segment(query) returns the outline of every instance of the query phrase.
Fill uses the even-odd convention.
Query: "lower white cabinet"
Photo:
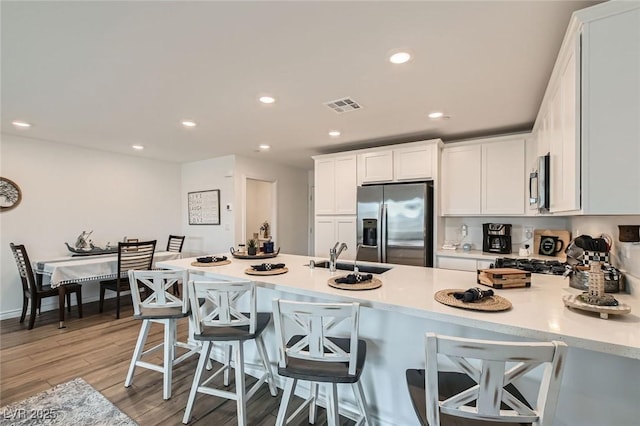
[[[330,248],[333,248],[336,242],[343,242],[347,244],[348,249],[341,254],[339,259],[348,260],[354,260],[356,252],[356,216],[348,215],[350,216],[316,216],[315,223],[314,256],[328,259]]]
[[[479,269],[485,269],[490,267],[493,262],[491,260],[466,258],[455,257],[437,256],[437,268],[445,269],[469,271],[475,272]],[[471,288],[475,282],[468,284]]]

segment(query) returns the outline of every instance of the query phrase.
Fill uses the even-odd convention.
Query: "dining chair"
[[[131,270],[127,273],[133,302],[134,318],[142,320],[142,323],[125,382],[125,387],[131,386],[136,367],[146,368],[163,373],[163,396],[165,400],[171,398],[172,371],[174,366],[200,351],[199,346],[178,341],[177,334],[177,326],[178,320],[189,316],[189,302],[187,296],[188,292],[186,288],[181,292],[185,297],[181,298],[167,291],[175,285],[182,285],[187,282],[188,272],[176,270]],[[164,338],[162,342],[146,350],[144,349],[152,323],[162,324],[164,328]],[[141,359],[145,356],[153,353],[163,348],[163,364],[159,365]],[[183,348],[188,350],[176,358],[176,348]],[[144,293],[140,290],[145,289]]]
[[[559,393],[567,346],[564,342],[504,342],[454,337],[426,333],[426,369],[406,369],[406,380],[410,397],[418,418],[422,425],[436,426],[443,425],[471,425],[476,426],[497,424],[533,424],[537,426],[552,426]],[[544,366],[543,373],[536,400],[533,407],[512,383],[540,366]],[[441,371],[438,364],[439,353],[459,371]]]
[[[286,425],[302,411],[306,406],[310,406],[309,423],[315,424],[317,412],[318,383],[327,383],[327,420],[329,426],[336,426],[340,423],[338,409],[337,384],[351,384],[361,416],[355,424],[372,424],[370,419],[360,378],[366,358],[366,342],[359,338],[359,304],[355,302],[349,303],[318,303],[280,300],[276,298],[273,302],[273,310],[278,351],[278,374],[287,378],[276,421],[276,426]],[[299,380],[310,381],[310,396],[287,418],[287,408]],[[331,337],[336,334],[335,328],[344,322],[349,324],[349,334],[344,337]]]
[[[247,417],[246,404],[263,383],[267,383],[272,396],[277,396],[277,391],[262,334],[272,317],[271,313],[257,312],[255,282],[246,280],[236,281],[189,280],[188,288],[191,310],[194,321],[194,339],[203,343],[183,419],[184,425],[189,422],[197,393],[202,393],[236,401],[238,422],[239,426],[247,426]],[[265,372],[247,392],[245,385],[244,364],[244,343],[249,340],[254,340]],[[230,345],[225,352],[225,361],[223,366],[203,381],[202,376],[213,346],[213,342]],[[222,373],[225,386],[229,386],[230,348],[234,348],[235,392],[230,392],[208,384]],[[248,312],[241,312],[240,302],[248,302]]]
[[[52,288],[51,285],[43,285],[41,280],[36,280],[26,249],[24,245],[17,245],[10,243],[11,249],[15,258],[22,284],[23,292],[23,305],[20,319],[20,323],[24,322],[29,302],[31,299],[31,308],[28,329],[33,329],[36,317],[36,310],[40,310],[42,299],[55,296],[59,297],[60,292],[60,288]],[[75,283],[65,283],[66,300],[69,311],[71,310],[71,294],[75,292],[79,318],[82,318],[82,309],[81,284]],[[61,320],[64,316],[64,302],[59,300],[59,312]]]
[[[166,251],[170,252],[174,252],[181,253],[184,244],[185,236],[169,235],[167,245]],[[180,294],[179,290],[181,286],[180,283],[176,283],[173,287],[172,291],[173,291],[174,295],[178,295]]]
[[[128,274],[128,270],[150,270],[152,266],[156,240],[141,242],[118,242],[117,275],[115,279],[106,280],[100,282],[99,312],[103,313],[105,293],[107,289],[116,293],[116,319],[120,319],[121,297],[121,293],[130,291],[129,287]]]
[[[184,244],[185,236],[169,235],[167,245],[166,251],[173,252],[178,252],[178,253],[182,252],[182,249]]]

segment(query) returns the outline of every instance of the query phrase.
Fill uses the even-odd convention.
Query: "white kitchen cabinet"
[[[515,139],[501,142],[495,142],[482,144],[481,198],[482,202],[481,214],[512,215],[524,215],[525,181],[525,139]]]
[[[442,172],[441,201],[443,215],[522,215],[525,211],[525,135],[516,137],[504,137],[479,140],[454,146],[446,146],[442,153]]]
[[[611,13],[605,17],[600,16],[586,17],[582,37],[582,80],[583,94],[582,98],[581,145],[582,213],[592,215],[627,214],[640,215],[640,18],[640,2],[607,2],[602,5],[602,10]]]
[[[351,260],[355,259],[356,247],[356,216],[316,216],[315,221],[315,234],[314,253],[316,257],[328,258],[329,254],[329,249],[334,247],[336,242],[343,242],[347,244],[348,249],[341,254],[340,259]]]
[[[479,269],[488,269],[495,261],[495,259],[490,260],[484,259],[480,259],[456,257],[437,255],[437,268],[444,269],[471,271],[475,272]]]
[[[577,133],[579,106],[579,91],[575,89],[579,80],[577,75],[576,58],[579,53],[579,44],[572,38],[569,43],[573,46],[562,59],[558,83],[551,97],[547,115],[548,123],[547,143],[549,147],[550,159],[550,212],[562,212],[580,209],[580,184],[579,167],[580,149],[579,138],[576,137]]]
[[[399,145],[391,149],[377,149],[367,150],[358,154],[359,184],[395,182],[415,181],[436,179],[437,171],[438,149],[441,140],[431,140]]]
[[[399,181],[425,179],[433,179],[435,168],[434,164],[437,157],[437,147],[434,143],[429,145],[416,146],[394,149],[393,151],[394,169],[394,179]]]
[[[357,183],[356,154],[343,156],[314,157],[315,163],[314,173],[315,183],[315,215],[356,214]]]
[[[471,215],[480,213],[481,205],[481,164],[482,149],[480,144],[446,147],[442,151],[441,184],[441,203],[443,215]]]
[[[550,212],[557,214],[619,215],[640,213],[640,167],[640,144],[637,139],[640,132],[640,43],[638,32],[640,25],[640,2],[606,2],[577,12],[573,15],[550,79],[534,128],[538,144],[542,149],[547,146],[551,156],[550,191]]]
[[[362,183],[374,183],[392,181],[393,179],[393,150],[387,150],[385,151],[376,151],[359,154],[359,162],[362,169]]]

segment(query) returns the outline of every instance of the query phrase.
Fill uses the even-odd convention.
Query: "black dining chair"
[[[167,245],[166,251],[172,252],[176,252],[180,253],[182,250],[184,244],[185,236],[169,235]]]
[[[31,308],[28,329],[30,330],[34,328],[37,310],[41,310],[41,300],[50,297],[59,297],[60,292],[60,288],[52,288],[51,285],[43,285],[41,280],[36,280],[26,249],[24,245],[17,245],[10,243],[11,249],[15,258],[22,284],[23,290],[23,302],[22,313],[20,319],[20,323],[24,322],[29,302],[31,299]],[[76,293],[76,299],[79,318],[82,318],[82,309],[81,284],[75,283],[64,284],[66,293],[66,300],[69,311],[71,310],[71,293]],[[64,315],[64,301],[59,306],[60,319],[62,322]]]
[[[117,278],[100,282],[99,313],[103,312],[105,293],[107,289],[116,293],[116,319],[120,319],[121,297],[121,293],[125,292],[129,293],[130,289],[128,275],[128,270],[150,270],[152,267],[155,248],[156,244],[156,240],[141,242],[118,242]]]
[[[167,245],[166,251],[170,252],[174,252],[181,253],[184,244],[185,236],[169,235]],[[173,287],[172,291],[174,295],[179,296],[180,294],[180,290],[181,284],[177,282]]]

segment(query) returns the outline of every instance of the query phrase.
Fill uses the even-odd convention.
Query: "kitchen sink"
[[[386,267],[369,265],[365,265],[357,264],[359,272],[364,273],[382,274],[387,271],[393,268],[389,267]],[[341,270],[349,271],[353,271],[354,267],[353,261],[349,263],[343,262],[336,262],[336,269]],[[330,261],[325,260],[314,263],[316,268],[329,268]]]

